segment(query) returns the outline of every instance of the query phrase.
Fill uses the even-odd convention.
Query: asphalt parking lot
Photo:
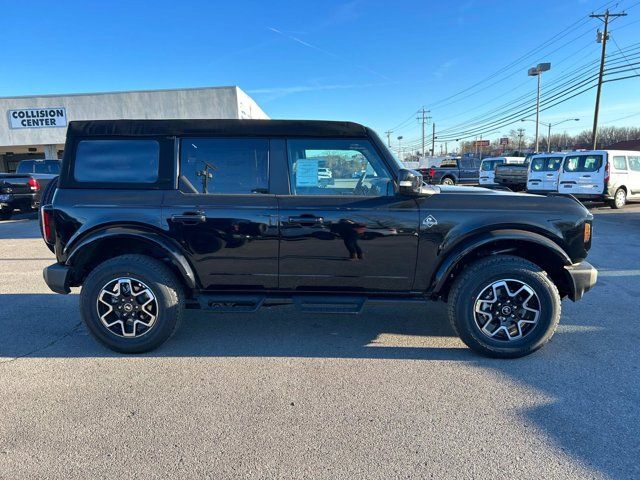
[[[37,478],[188,478],[192,477],[319,478],[640,478],[640,204],[618,211],[595,207],[594,244],[589,260],[600,269],[599,284],[580,303],[564,302],[562,322],[550,344],[532,356],[512,361],[485,359],[470,352],[451,332],[442,303],[425,306],[386,305],[367,308],[363,316],[299,316],[292,307],[265,309],[259,315],[190,313],[178,334],[159,350],[142,356],[119,356],[94,342],[80,323],[77,293],[66,296],[52,294],[42,280],[41,271],[54,257],[40,240],[36,220],[23,216],[0,224],[0,479]]]

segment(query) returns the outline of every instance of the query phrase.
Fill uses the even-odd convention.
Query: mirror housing
[[[408,195],[413,196],[421,194],[421,189],[423,182],[423,175],[417,171],[408,169],[400,169],[398,175],[398,193],[402,195]]]

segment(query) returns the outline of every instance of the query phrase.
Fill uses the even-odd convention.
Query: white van
[[[596,150],[573,152],[565,154],[559,177],[559,192],[575,195],[578,199],[597,201],[605,201],[613,208],[622,208],[626,203],[628,199],[640,199],[640,151]]]
[[[558,191],[558,180],[560,168],[565,155],[564,153],[548,153],[544,154],[539,154],[531,156],[528,171],[527,191],[534,193],[546,193]]]
[[[520,164],[524,162],[524,157],[489,157],[484,159],[483,159],[480,165],[479,176],[479,184],[482,186],[492,186],[496,185],[495,178],[495,170],[496,166],[504,164]]]

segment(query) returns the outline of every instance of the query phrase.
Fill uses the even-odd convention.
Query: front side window
[[[154,183],[158,180],[159,170],[159,143],[155,140],[124,140],[83,140],[78,143],[74,166],[74,177],[77,182],[120,183],[137,184],[149,184]]]
[[[190,138],[181,140],[180,169],[179,181],[180,189],[186,193],[211,194],[261,194],[268,193],[269,142],[265,139]]]
[[[630,170],[640,172],[640,156],[629,156],[628,159],[628,163]]]
[[[613,164],[615,169],[618,170],[627,170],[626,160],[626,156],[614,156],[613,159]]]
[[[296,195],[336,195],[359,196],[386,196],[394,193],[391,175],[382,160],[367,140],[319,139],[288,140],[288,154],[291,188],[291,192]]]
[[[594,172],[600,169],[602,165],[602,155],[576,155],[565,157],[564,166],[564,172]]]

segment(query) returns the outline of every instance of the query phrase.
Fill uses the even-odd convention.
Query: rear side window
[[[186,193],[211,194],[261,194],[268,193],[269,141],[265,139],[246,139],[190,138],[181,140],[180,172],[179,179],[180,190]]]
[[[600,169],[602,165],[602,155],[574,155],[565,157],[564,166],[564,172],[594,172]]]
[[[627,170],[626,160],[626,156],[614,156],[613,159],[613,164],[615,169],[618,170]]]
[[[76,182],[93,183],[153,184],[158,180],[159,170],[159,143],[154,140],[83,140],[79,142],[76,151],[74,170],[74,178]]]
[[[629,156],[628,159],[629,168],[633,171],[640,171],[640,156]]]

